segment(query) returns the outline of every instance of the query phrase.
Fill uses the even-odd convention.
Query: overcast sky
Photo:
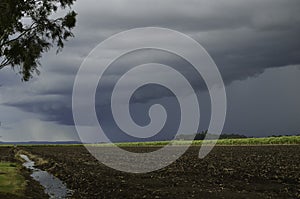
[[[8,67],[0,70],[0,118],[1,124],[0,131],[1,141],[56,140],[78,140],[72,116],[72,90],[75,76],[78,69],[84,59],[94,47],[110,36],[119,32],[133,28],[151,26],[169,28],[185,33],[200,43],[208,52],[214,60],[220,71],[226,86],[228,104],[226,120],[223,133],[237,133],[249,136],[267,136],[275,134],[300,134],[300,17],[300,4],[299,0],[190,0],[106,0],[77,0],[74,8],[78,14],[78,22],[74,30],[75,38],[69,40],[61,53],[56,56],[55,49],[45,54],[42,59],[41,75],[26,83],[20,81],[21,77]],[[117,141],[132,140],[126,135],[122,135],[112,120],[107,99],[113,85],[124,69],[141,64],[152,62],[156,62],[170,65],[188,76],[196,92],[201,105],[201,118],[199,131],[206,129],[210,118],[210,103],[207,90],[203,81],[195,76],[188,63],[184,60],[170,53],[157,50],[144,50],[130,53],[122,57],[113,64],[111,70],[106,73],[96,95],[96,107],[97,113],[105,116],[100,119],[105,128],[112,133],[112,138]],[[131,101],[133,119],[139,124],[144,125],[148,123],[147,110],[152,104],[161,103],[167,107],[172,115],[163,131],[157,135],[154,139],[168,139],[176,129],[178,117],[177,102],[175,97],[166,89],[154,85],[142,88],[136,92]],[[180,45],[167,37],[173,45]],[[132,78],[143,78],[143,73]],[[120,46],[116,45],[114,50],[118,50]],[[131,42],[136,42],[134,37]]]

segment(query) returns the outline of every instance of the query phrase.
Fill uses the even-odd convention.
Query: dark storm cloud
[[[73,83],[76,73],[82,61],[97,44],[113,34],[129,29],[138,27],[157,26],[174,29],[189,35],[205,47],[216,63],[228,88],[233,81],[249,79],[263,73],[266,69],[286,66],[294,64],[300,64],[300,13],[300,0],[231,0],[223,1],[193,0],[189,1],[183,0],[157,0],[153,1],[145,0],[106,1],[90,0],[78,0],[75,7],[78,13],[78,23],[74,33],[76,37],[68,42],[63,52],[58,55],[51,51],[42,58],[42,75],[36,80],[25,86],[30,88],[25,91],[20,89],[19,82],[13,75],[6,76],[6,71],[0,73],[0,83],[4,83],[2,90],[10,93],[5,98],[4,105],[16,107],[24,111],[39,114],[44,121],[54,121],[60,124],[73,125],[71,107],[72,99],[71,99]],[[185,72],[188,77],[189,73],[193,82],[199,81],[193,78],[191,70],[185,71],[186,65],[170,54],[151,53],[150,51],[125,57],[117,62],[115,68],[133,65],[155,59],[159,63],[165,63]],[[133,102],[146,104],[157,98],[170,97],[166,94],[154,89],[143,94],[139,93],[133,98]],[[96,97],[109,95],[112,79],[121,76],[120,71],[116,69],[104,76],[103,89]],[[200,96],[205,90],[204,84],[200,83],[194,86]],[[108,106],[105,102],[97,101],[97,107]],[[27,99],[19,99],[12,92],[19,93],[20,96],[24,95]],[[117,45],[112,50],[119,51]],[[175,45],[177,41],[169,41]],[[209,101],[204,104],[209,106]],[[209,116],[209,110],[205,113]],[[143,74],[138,77],[142,78]]]
[[[120,29],[127,29],[135,27],[150,26],[162,26],[177,29],[184,31],[192,32],[227,29],[234,29],[251,26],[256,29],[263,29],[267,30],[282,29],[282,27],[293,27],[295,22],[300,21],[297,17],[298,13],[299,3],[297,0],[290,0],[286,1],[278,0],[255,0],[251,1],[243,0],[213,1],[201,0],[194,1],[176,0],[168,0],[162,1],[156,0],[152,1],[144,0],[106,1],[95,1],[86,1],[85,6],[79,3],[77,7],[83,13],[80,19],[83,23],[85,28],[92,29],[96,27],[102,27],[102,34],[106,32],[113,31]]]
[[[26,112],[38,113],[42,113],[40,119],[44,120],[45,121],[53,121],[57,122],[61,124],[72,125],[74,124],[72,117],[70,99],[67,98],[54,95],[50,95],[44,96],[46,95],[42,96],[37,96],[36,95],[34,99],[23,99],[19,101],[15,101],[11,103],[9,102],[3,104],[3,105],[16,107]]]
[[[296,68],[300,66],[288,66],[286,67],[267,69],[263,74],[255,78],[250,78],[246,80],[233,82],[231,86],[227,88],[228,98],[228,108],[227,121],[224,127],[224,132],[231,132],[242,133],[254,136],[287,135],[295,134],[293,135],[300,134],[300,94],[299,90],[300,78],[300,71]]]
[[[104,39],[112,34],[135,27],[154,26],[160,26],[174,29],[190,35],[204,46],[215,60],[222,73],[225,83],[229,83],[235,80],[240,80],[263,72],[265,68],[295,64],[300,63],[300,39],[298,39],[300,34],[300,16],[299,12],[300,4],[298,0],[266,0],[242,1],[230,0],[225,2],[215,1],[185,1],[181,0],[175,1],[139,1],[101,1],[95,2],[91,0],[84,5],[79,3],[77,7],[82,13],[79,17],[78,35],[80,36],[81,48],[88,46],[91,48]]]

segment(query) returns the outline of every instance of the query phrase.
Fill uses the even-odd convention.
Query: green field
[[[217,140],[217,145],[269,145],[273,145],[277,144],[281,145],[288,144],[300,144],[300,136],[283,136],[285,137],[280,137],[260,138],[253,138],[233,139],[223,139]],[[117,145],[122,147],[131,146],[163,146],[169,143],[169,141],[159,141],[155,142],[140,142],[122,143],[118,143]],[[197,146],[199,146],[203,144],[203,143],[208,144],[212,144],[216,142],[216,140],[208,140],[204,141],[200,140],[192,141],[192,145]],[[191,141],[180,140],[172,142],[172,145],[184,145],[189,143]]]
[[[296,145],[300,144],[300,136],[283,136],[281,137],[277,137],[259,138],[253,138],[235,139],[228,139],[218,140],[217,143],[219,145],[292,145]],[[200,141],[195,141],[195,145],[196,144]],[[207,141],[205,142],[209,143],[212,141]]]
[[[23,190],[25,189],[26,183],[24,178],[20,173],[20,169],[16,164],[8,162],[0,162],[0,193],[6,193],[18,195],[21,195]]]
[[[300,136],[283,136],[282,137],[278,137],[256,138],[247,138],[235,139],[237,138],[231,139],[221,139],[217,140],[217,144],[218,145],[240,146],[243,145],[300,145]],[[133,142],[113,143],[120,147],[131,147],[146,146],[144,147],[150,146],[148,147],[155,146],[164,146],[170,143],[170,141],[153,141],[149,142]],[[60,146],[67,146],[71,147],[80,146],[84,146],[81,144],[42,144],[44,145],[35,144],[31,145],[27,144],[22,144],[17,146],[37,146],[35,147],[44,146],[53,146],[51,147]],[[208,144],[215,144],[216,140],[194,140],[192,143],[193,146],[199,146],[203,144],[203,143]],[[184,140],[176,140],[172,142],[172,145],[186,145],[190,143],[192,141]],[[88,146],[111,146],[114,144],[110,143],[102,143],[98,144],[85,144]],[[0,147],[3,146],[10,146],[12,147],[14,145],[0,145]]]
[[[240,146],[243,145],[296,145],[300,144],[300,136],[281,136],[283,137],[279,137],[257,138],[253,138],[231,139],[221,139],[217,140],[217,144],[218,145]],[[170,143],[169,141],[156,141],[152,142],[134,142],[120,143],[116,143],[117,146],[121,147],[125,147],[146,146],[162,146],[166,145]],[[192,142],[193,147],[194,146],[199,146],[203,144],[203,143],[208,144],[215,144],[216,140],[208,140],[204,141],[200,140],[197,140]],[[172,145],[185,145],[190,143],[191,141],[180,140],[172,141]],[[94,146],[109,146],[112,144],[97,144]]]

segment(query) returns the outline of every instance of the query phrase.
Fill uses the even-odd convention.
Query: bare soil
[[[280,146],[216,146],[210,154],[205,159],[199,159],[198,156],[199,147],[192,147],[179,159],[169,166],[161,170],[145,174],[133,174],[121,172],[107,167],[99,162],[92,156],[88,152],[84,147],[75,146],[47,147],[23,147],[22,149],[46,160],[44,164],[39,165],[65,182],[69,188],[75,191],[73,198],[300,198],[300,145],[288,146],[290,145]],[[152,151],[154,148],[138,147],[128,147],[129,151],[141,152]]]

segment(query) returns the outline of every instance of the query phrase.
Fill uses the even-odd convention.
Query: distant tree
[[[176,137],[178,141],[179,140],[192,140],[190,139],[199,140],[204,140],[208,134],[210,137],[209,139],[237,139],[248,138],[247,136],[239,134],[222,134],[219,136],[214,135],[216,134],[209,134],[208,131],[209,130],[206,130],[196,134],[191,135],[185,134],[181,134]]]
[[[204,130],[206,131],[202,131],[201,133],[197,133],[195,136],[194,140],[204,140],[206,135],[207,135],[208,130]]]
[[[249,138],[247,136],[238,134],[221,134],[220,137],[220,139],[236,139]]]
[[[53,44],[57,46],[57,53],[64,47],[64,41],[73,36],[71,29],[75,27],[76,19],[76,13],[72,10],[69,11],[61,17],[53,18],[54,14],[60,9],[70,8],[75,1],[76,0],[0,0],[0,69],[9,66],[13,67],[17,66],[18,72],[21,74],[24,81],[28,81],[34,73],[39,74],[38,65],[39,67],[39,60],[44,52],[48,51],[53,45]]]

